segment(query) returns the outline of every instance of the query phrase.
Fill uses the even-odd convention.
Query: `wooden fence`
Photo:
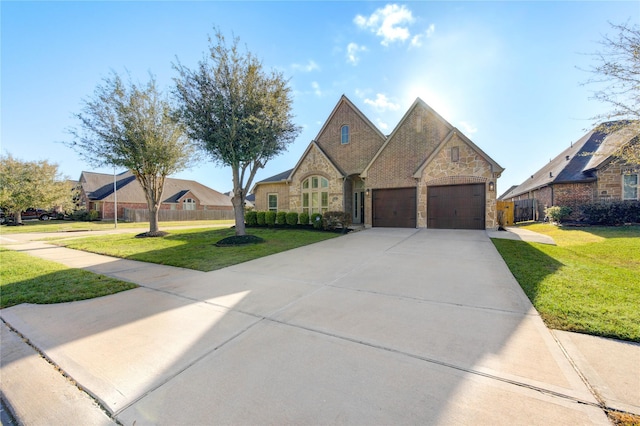
[[[172,210],[160,209],[158,217],[160,221],[180,221],[203,220],[234,220],[234,209],[216,210]],[[132,209],[124,208],[124,221],[131,222],[149,222],[149,209]]]
[[[497,200],[497,210],[498,218],[502,217],[502,220],[499,219],[498,222],[501,226],[509,226],[514,224],[514,202],[507,201],[503,201]]]

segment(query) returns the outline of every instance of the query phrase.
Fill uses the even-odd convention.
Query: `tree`
[[[209,39],[209,55],[199,62],[197,69],[192,70],[179,63],[174,66],[179,75],[175,80],[176,84],[175,93],[180,105],[179,112],[189,135],[217,164],[232,167],[233,192],[232,201],[235,214],[236,236],[246,235],[244,220],[244,203],[256,173],[261,168],[271,159],[285,150],[301,130],[292,123],[291,104],[291,91],[281,73],[275,71],[268,74],[264,72],[260,61],[249,52],[241,53],[238,48],[239,38],[234,38],[231,46],[227,46],[224,36],[217,30],[215,40]]]
[[[640,28],[636,25],[631,26],[626,24],[610,24],[612,28],[619,33],[614,37],[605,35],[599,43],[603,49],[592,55],[596,63],[587,70],[595,76],[584,84],[597,84],[600,88],[593,93],[593,98],[608,105],[611,109],[605,113],[593,117],[598,129],[607,133],[615,132],[624,128],[631,136],[640,134]],[[620,148],[614,155],[619,160],[629,164],[640,165],[640,146],[637,135],[630,143]],[[617,121],[615,125],[606,122]]]
[[[13,213],[16,224],[22,224],[22,218],[21,213],[29,208],[38,208],[49,209],[58,208],[63,210],[69,207],[72,203],[73,192],[71,183],[59,173],[57,164],[50,163],[46,160],[40,161],[21,161],[8,154],[0,157],[0,206],[8,213]]]
[[[192,159],[193,149],[182,126],[172,113],[172,108],[167,98],[162,95],[157,88],[155,78],[151,76],[149,82],[141,86],[130,81],[126,84],[118,74],[113,72],[111,76],[104,79],[102,84],[98,85],[92,97],[84,100],[82,112],[74,116],[80,121],[80,127],[69,130],[74,140],[66,144],[75,150],[90,164],[97,167],[104,166],[124,167],[130,170],[143,188],[150,214],[150,230],[145,236],[157,236],[164,235],[158,228],[158,211],[161,203],[165,180],[167,176],[185,169]]]

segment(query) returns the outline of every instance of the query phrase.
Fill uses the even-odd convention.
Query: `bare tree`
[[[0,206],[5,209],[7,213],[13,213],[16,224],[22,224],[22,217],[21,213],[29,208],[36,208],[51,209],[55,208],[66,209],[72,204],[72,186],[68,179],[60,175],[57,164],[50,163],[46,161],[21,161],[8,154],[0,157]]]
[[[227,46],[224,36],[216,30],[215,40],[209,39],[209,55],[199,62],[198,67],[192,70],[179,63],[174,66],[180,75],[175,79],[176,86],[175,93],[180,103],[179,112],[189,135],[217,164],[232,167],[233,192],[232,201],[235,213],[236,236],[246,235],[244,220],[244,203],[256,173],[261,168],[271,159],[283,152],[301,130],[293,124],[291,110],[291,90],[281,73],[275,72],[268,74],[263,71],[261,62],[249,52],[241,53],[238,48],[239,38],[234,38],[231,46]]]
[[[610,24],[612,29],[618,32],[615,36],[604,35],[600,43],[601,49],[593,54],[595,64],[587,70],[594,76],[584,84],[599,86],[593,93],[593,98],[608,105],[610,109],[606,112],[593,117],[598,130],[608,133],[616,132],[623,129],[631,135],[631,142],[621,147],[614,155],[619,160],[629,164],[640,165],[640,144],[637,136],[640,132],[640,28],[636,25],[624,24]]]
[[[80,122],[80,127],[69,130],[74,140],[66,144],[75,150],[90,164],[97,167],[104,166],[123,167],[131,171],[143,188],[150,213],[150,230],[145,236],[159,236],[165,234],[159,231],[158,220],[158,212],[161,202],[166,177],[187,168],[193,154],[193,148],[182,126],[174,117],[169,100],[158,91],[153,75],[144,87],[130,81],[126,84],[117,73],[113,72],[111,76],[104,79],[102,84],[98,85],[92,97],[84,100],[84,107],[81,113],[75,115]]]

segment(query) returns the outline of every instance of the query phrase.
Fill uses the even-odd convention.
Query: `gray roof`
[[[638,126],[634,123],[630,127],[623,122],[611,122],[602,125],[586,134],[537,171],[521,184],[501,196],[502,199],[511,198],[554,183],[570,183],[589,182],[596,179],[595,170],[610,160],[611,154],[622,146],[638,136]]]
[[[280,182],[285,180],[288,179],[293,169],[289,169],[289,170],[282,172],[278,174],[265,179],[258,182],[256,183],[263,183]]]
[[[163,203],[179,203],[189,193],[200,201],[200,205],[213,206],[232,206],[230,197],[192,180],[166,178],[163,194]],[[82,171],[80,182],[89,200],[96,201],[113,201],[113,187],[114,175]],[[116,184],[118,201],[124,203],[147,203],[141,186],[130,171],[127,171],[116,175]]]

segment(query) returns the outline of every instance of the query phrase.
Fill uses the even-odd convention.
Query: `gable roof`
[[[171,178],[166,178],[163,194],[163,203],[178,203],[189,193],[199,200],[201,205],[212,206],[232,206],[230,197],[192,180],[187,180]],[[81,174],[80,183],[88,199],[94,201],[113,201],[113,186],[114,176],[110,174],[98,173],[83,171]],[[116,183],[118,202],[141,203],[147,203],[141,186],[130,170],[116,175]]]
[[[602,125],[586,134],[533,174],[521,184],[501,197],[506,198],[514,197],[555,183],[569,183],[590,182],[596,180],[595,170],[606,164],[611,160],[611,156],[617,149],[630,142],[633,138],[638,136],[637,126],[627,126],[620,122],[610,122]],[[609,133],[607,129],[614,129]]]
[[[386,139],[386,137],[354,104],[343,94],[325,122],[314,140],[319,140],[321,135],[332,120],[335,115],[340,108],[343,103],[347,104],[356,114],[360,118],[378,134],[381,138]]]

